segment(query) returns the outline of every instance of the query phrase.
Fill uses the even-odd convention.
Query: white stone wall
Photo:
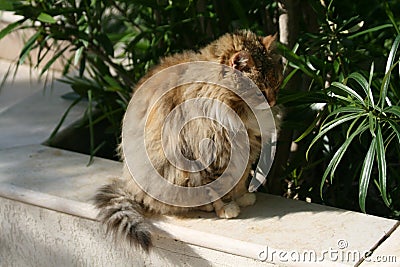
[[[272,265],[250,259],[196,246],[186,244],[182,242],[158,236],[154,241],[155,249],[148,255],[136,249],[118,244],[105,237],[105,233],[99,222],[39,207],[0,197],[0,266],[115,266],[221,266],[270,266]]]

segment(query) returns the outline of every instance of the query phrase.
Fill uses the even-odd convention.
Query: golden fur
[[[226,130],[217,123],[211,120],[199,119],[191,121],[182,130],[178,136],[171,136],[170,142],[172,147],[179,147],[185,157],[192,160],[201,158],[204,154],[198,144],[205,138],[213,139],[215,146],[211,154],[216,155],[211,165],[201,171],[194,173],[177,169],[165,158],[161,141],[161,132],[162,126],[168,114],[178,105],[189,99],[204,97],[218,100],[232,108],[244,122],[250,142],[250,155],[245,172],[233,190],[220,199],[197,209],[210,211],[214,210],[219,218],[230,218],[238,216],[240,212],[240,206],[254,205],[255,195],[247,192],[247,182],[251,166],[257,159],[260,153],[260,132],[254,116],[250,109],[238,95],[222,87],[208,84],[198,84],[194,86],[181,86],[167,93],[149,114],[146,126],[146,147],[151,161],[156,170],[166,179],[175,184],[187,187],[193,187],[203,185],[211,182],[219,177],[227,167],[230,157],[230,145]],[[155,67],[139,82],[138,87],[153,75],[166,68],[182,63],[196,61],[209,61],[227,65],[240,71],[254,82],[261,90],[271,106],[275,105],[276,97],[282,78],[279,58],[274,51],[275,36],[269,36],[262,38],[249,31],[240,31],[236,33],[224,35],[198,52],[188,51],[165,58]],[[150,229],[144,218],[144,213],[149,212],[161,214],[175,214],[185,212],[194,208],[189,208],[167,205],[153,198],[147,194],[135,183],[125,163],[122,177],[101,188],[95,198],[96,206],[100,209],[99,218],[115,236],[125,238],[133,244],[148,250],[151,245]]]

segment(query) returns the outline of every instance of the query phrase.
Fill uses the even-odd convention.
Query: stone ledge
[[[172,243],[177,240],[183,244],[193,246],[228,255],[257,262],[261,252],[267,249],[269,253],[282,251],[291,252],[314,251],[319,257],[328,249],[346,252],[356,251],[363,252],[368,251],[379,243],[386,233],[398,226],[398,221],[297,201],[270,195],[258,194],[258,200],[255,206],[244,209],[239,218],[231,220],[217,219],[213,213],[192,213],[184,218],[166,217],[151,219],[154,226],[158,228],[156,238]],[[96,212],[89,201],[98,187],[107,182],[109,178],[119,174],[121,167],[120,163],[100,158],[96,158],[93,164],[87,167],[88,156],[72,152],[36,145],[0,150],[0,197],[28,204],[90,220],[95,220]],[[276,254],[269,254],[268,263],[288,266],[293,265],[298,266],[298,262],[282,262]],[[328,259],[322,262],[324,266],[353,265],[359,260],[335,262]],[[349,246],[342,250],[338,249],[338,240],[345,240]]]
[[[68,85],[56,81],[44,87],[44,81],[38,81],[36,72],[32,70],[31,74],[28,66],[20,66],[18,76],[15,81],[11,81],[12,75],[7,81],[4,86],[0,91],[0,125],[1,129],[0,136],[0,148],[43,143],[48,138],[62,117],[64,113],[73,101],[64,99],[61,96],[72,91]],[[74,106],[69,113],[60,129],[61,130],[75,121],[84,114],[86,103],[82,102]],[[7,70],[6,66],[10,63],[0,60],[0,78]]]

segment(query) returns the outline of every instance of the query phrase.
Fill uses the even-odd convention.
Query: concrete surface
[[[27,66],[21,66],[18,72],[17,77],[13,82],[12,76],[6,81],[5,85],[0,91],[0,125],[1,131],[0,148],[42,143],[48,138],[60,120],[62,116],[72,102],[71,100],[65,100],[60,96],[72,91],[67,85],[57,81],[49,82],[45,86],[44,81],[38,81],[38,74],[34,71],[30,71]],[[61,130],[70,124],[82,115],[85,109],[85,103],[80,103],[71,110],[64,123]],[[5,61],[0,61],[0,80],[4,76],[7,70],[7,66],[12,63]]]

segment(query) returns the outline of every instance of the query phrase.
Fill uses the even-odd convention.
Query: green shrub
[[[398,27],[387,3],[380,3],[371,11],[380,15],[360,17],[359,15],[344,19],[331,3],[327,6],[316,6],[320,27],[318,33],[304,33],[294,51],[283,46],[279,47],[294,69],[286,78],[291,79],[294,73],[301,72],[306,85],[305,92],[284,92],[279,101],[294,109],[287,122],[287,126],[296,130],[298,149],[289,162],[287,169],[288,180],[292,186],[291,194],[298,198],[307,198],[338,207],[366,211],[366,203],[370,213],[389,216],[397,216],[400,204],[398,200],[400,176],[397,171],[400,150],[399,141],[399,73],[394,71],[399,65],[397,53],[400,37]],[[372,21],[362,21],[367,17],[376,19]],[[370,28],[366,29],[362,28],[366,23]],[[386,55],[386,69],[383,63]],[[378,69],[373,67],[377,61]]]

